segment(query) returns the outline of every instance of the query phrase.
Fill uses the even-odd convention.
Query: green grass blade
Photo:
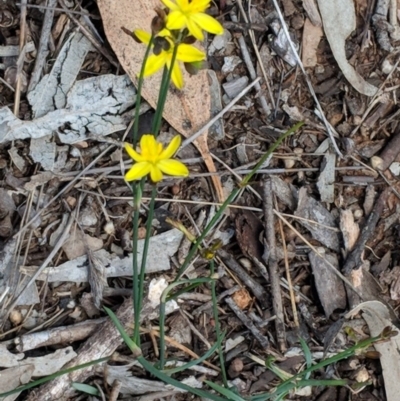
[[[212,301],[212,305],[213,313],[215,324],[215,328],[217,339],[218,348],[222,378],[223,383],[226,388],[228,387],[227,374],[226,372],[224,356],[222,344],[225,334],[221,334],[221,328],[219,320],[218,302],[216,292],[216,283],[214,280],[211,284]],[[215,272],[215,264],[214,260],[211,260],[209,265],[210,267],[210,273],[212,277]]]
[[[322,380],[314,379],[310,379],[308,380],[301,380],[297,382],[297,386],[296,387],[316,386],[344,386],[349,384],[348,380],[344,379],[333,380],[327,379],[320,379]]]
[[[96,396],[100,395],[99,390],[95,387],[87,384],[75,382],[73,382],[72,385],[72,387],[81,392],[95,396]]]
[[[207,384],[216,391],[225,396],[230,401],[246,401],[241,396],[235,393],[231,390],[221,386],[217,384],[207,380],[205,380],[206,385]]]
[[[104,307],[105,310],[109,316],[116,327],[127,346],[128,346],[134,355],[135,356],[137,356],[141,354],[141,350],[140,349],[137,345],[129,336],[126,332],[124,328],[117,317],[112,310],[106,307]]]
[[[311,368],[312,366],[312,355],[310,349],[304,339],[300,337],[299,340],[305,356],[306,364],[307,368]],[[309,379],[311,372],[309,372],[305,375],[305,379]]]

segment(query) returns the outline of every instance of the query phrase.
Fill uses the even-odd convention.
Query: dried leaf
[[[325,255],[323,260],[313,252],[308,253],[313,273],[318,294],[326,316],[329,317],[335,309],[345,309],[347,304],[345,287],[341,279],[333,272],[331,267],[327,265],[327,261],[338,269],[338,260],[336,254],[330,253],[325,253],[325,249],[319,246],[318,250],[321,255]]]
[[[356,26],[355,6],[353,0],[318,0],[318,4],[323,22],[324,31],[331,48],[333,54],[341,70],[346,78],[357,91],[367,96],[374,96],[378,89],[364,80],[347,60],[345,52],[345,42],[348,36],[355,30]]]

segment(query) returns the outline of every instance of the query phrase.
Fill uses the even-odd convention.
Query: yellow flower
[[[183,85],[183,76],[177,61],[181,61],[187,63],[202,61],[206,58],[205,54],[193,46],[188,44],[181,43],[176,46],[178,46],[176,58],[175,62],[172,68],[171,80],[178,89],[182,89]],[[145,77],[153,74],[162,68],[166,65],[169,70],[171,67],[172,58],[175,45],[174,44],[170,37],[166,36],[168,32],[167,30],[163,30],[157,36],[163,36],[168,41],[170,45],[168,50],[160,49],[159,54],[151,54],[148,58],[146,62],[144,74]],[[148,44],[150,40],[150,34],[142,30],[135,30],[134,33],[137,39],[138,39],[143,43]]]
[[[199,40],[203,40],[204,36],[202,30],[215,34],[223,34],[223,27],[218,21],[204,12],[209,6],[211,0],[161,0],[166,7],[170,9],[170,13],[167,17],[167,28],[170,30],[179,30],[187,27],[191,35],[192,35]]]
[[[140,143],[141,153],[136,152],[130,144],[125,143],[125,149],[131,158],[136,162],[132,167],[125,175],[126,181],[138,180],[150,173],[150,177],[153,182],[157,182],[163,179],[163,173],[172,176],[188,176],[189,172],[186,166],[179,161],[171,159],[178,149],[182,140],[179,135],[175,136],[165,150],[162,144],[156,141],[155,137],[151,134],[146,134],[141,137]]]

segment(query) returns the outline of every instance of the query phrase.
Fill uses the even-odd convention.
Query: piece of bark
[[[379,197],[372,211],[371,212],[354,248],[347,258],[343,267],[342,271],[346,276],[350,274],[353,269],[357,269],[362,263],[361,257],[364,251],[368,239],[372,236],[376,226],[385,207],[388,196],[390,192],[390,188],[383,191]]]
[[[268,264],[271,287],[273,308],[276,318],[274,322],[275,323],[276,335],[280,351],[282,352],[286,351],[286,333],[284,321],[282,298],[280,286],[280,279],[278,263],[276,252],[275,221],[273,205],[273,198],[272,181],[267,179],[264,183],[263,199],[264,203],[264,215],[265,237],[267,251],[264,255],[265,264]]]
[[[88,320],[73,325],[58,327],[44,331],[25,334],[15,339],[16,349],[20,352],[26,352],[26,351],[42,347],[61,344],[70,344],[76,341],[85,339],[96,332],[101,324],[105,323],[106,318],[101,318],[97,319]]]
[[[295,197],[296,190],[292,184],[289,184],[277,176],[271,175],[270,180],[271,178],[272,184],[272,188],[276,196],[284,205],[288,207],[291,211],[295,209],[296,205],[296,195]]]
[[[309,196],[305,187],[302,187],[299,192],[299,202],[298,207],[294,214],[297,216],[302,217],[298,222],[309,230],[314,238],[334,251],[339,252],[339,237],[337,232],[328,227],[337,228],[335,220],[329,211],[319,202]],[[320,224],[315,224],[311,222],[303,220],[304,219],[314,221]]]
[[[231,255],[224,250],[220,249],[217,254],[223,261],[238,277],[255,296],[260,303],[262,307],[267,308],[269,305],[268,296],[262,285],[260,284],[249,275]]]
[[[253,212],[247,210],[243,210],[235,213],[235,231],[237,240],[241,250],[243,254],[249,257],[255,257],[262,261],[262,257],[263,249],[262,244],[259,239],[261,233],[263,229],[263,225]]]
[[[345,249],[346,253],[352,251],[359,236],[360,232],[359,225],[355,223],[353,214],[351,210],[348,209],[340,211],[340,226],[344,241]]]
[[[320,193],[321,200],[322,202],[333,203],[334,201],[334,189],[335,175],[335,171],[336,153],[327,153],[324,157],[324,159],[321,165],[321,172],[318,178],[317,182],[317,186]]]
[[[317,49],[323,33],[321,26],[316,25],[312,23],[309,19],[306,19],[304,25],[303,31],[302,46],[302,61],[305,68],[311,68],[317,66]]]
[[[335,254],[326,253],[324,248],[320,247],[317,249],[321,255],[324,255],[324,259],[320,258],[315,252],[309,252],[309,258],[313,273],[316,288],[327,319],[336,309],[345,309],[347,304],[345,287],[342,280],[332,272],[332,267],[325,265],[325,259],[329,261],[332,266],[338,267],[338,260]]]
[[[31,379],[34,370],[34,366],[27,364],[22,365],[2,370],[0,378],[0,392],[7,392],[12,390],[20,386],[27,384]],[[18,398],[20,393],[14,393],[16,394],[1,399],[7,401],[12,401]]]

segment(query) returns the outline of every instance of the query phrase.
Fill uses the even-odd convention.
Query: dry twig
[[[270,179],[265,181],[263,187],[264,211],[265,237],[267,248],[263,256],[266,264],[268,264],[271,286],[272,300],[274,312],[276,316],[275,322],[276,336],[280,351],[283,352],[286,350],[286,339],[283,310],[278,263],[276,253],[276,244],[274,224],[273,199],[272,181]]]
[[[265,349],[269,348],[269,342],[267,338],[263,335],[261,333],[256,327],[253,323],[246,315],[236,304],[234,300],[230,297],[227,297],[225,300],[226,302],[235,314],[250,331],[254,336],[263,348]]]

